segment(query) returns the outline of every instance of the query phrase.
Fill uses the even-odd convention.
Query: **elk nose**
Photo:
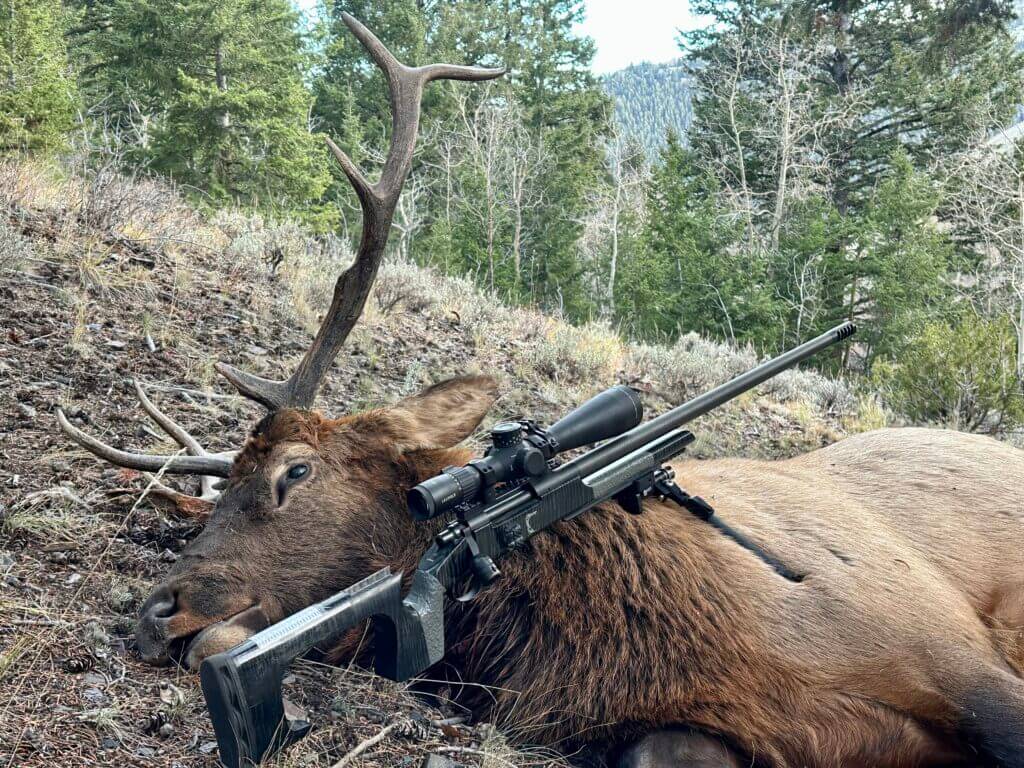
[[[161,664],[167,661],[167,653],[170,640],[167,635],[167,619],[175,614],[177,607],[176,595],[172,589],[166,585],[160,585],[152,593],[140,610],[140,617],[136,632],[136,642],[143,660],[153,664]]]

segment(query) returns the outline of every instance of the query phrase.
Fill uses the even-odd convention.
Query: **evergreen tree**
[[[957,257],[948,239],[930,221],[942,212],[942,202],[930,177],[936,159],[967,146],[1022,102],[1024,63],[1006,31],[1007,3],[903,3],[827,0],[780,4],[771,0],[742,0],[732,3],[698,2],[695,11],[712,16],[712,25],[686,37],[694,57],[695,109],[689,136],[696,163],[721,185],[715,204],[743,228],[738,268],[756,277],[742,285],[724,282],[744,306],[762,309],[747,316],[776,326],[747,330],[747,338],[774,340],[773,347],[784,346],[845,318],[863,320],[860,348],[869,363],[878,355],[891,355],[923,321],[941,316]]]
[[[133,159],[220,199],[295,208],[321,195],[328,179],[328,157],[306,125],[311,99],[302,81],[305,58],[295,12],[287,0],[96,0],[85,7],[76,48],[82,64],[82,82],[92,110],[105,115],[130,141]]]
[[[77,94],[74,80],[68,76],[68,65],[63,36],[63,12],[59,0],[7,0],[0,5],[0,155],[21,151],[46,151],[60,146],[71,128],[77,104]]]
[[[646,239],[649,254],[647,268],[660,276],[661,285],[651,286],[646,296],[633,302],[637,314],[656,313],[646,328],[670,334],[692,331],[737,342],[750,342],[765,346],[779,322],[766,283],[767,264],[762,258],[743,249],[739,230],[718,208],[718,189],[714,178],[702,172],[693,152],[682,146],[677,136],[671,131],[661,155],[662,162],[655,169],[650,182]]]
[[[832,200],[841,212],[866,204],[865,194],[889,168],[889,160],[902,148],[919,169],[936,156],[948,155],[976,138],[979,129],[1011,114],[1024,99],[1024,62],[1005,26],[1013,5],[1009,1],[932,3],[872,2],[865,0],[809,0],[785,5],[771,0],[741,0],[732,4],[701,0],[694,4],[694,12],[713,17],[715,23],[686,37],[692,56],[704,64],[694,68],[696,95],[695,124],[690,136],[695,146],[707,152],[719,151],[733,139],[725,132],[732,121],[724,115],[731,106],[713,95],[706,78],[731,67],[737,71],[745,92],[755,94],[771,88],[777,73],[766,69],[753,49],[767,39],[780,39],[813,53],[821,76],[815,78],[814,93],[820,114],[843,100],[856,99],[859,119],[833,128],[822,147],[833,160]],[[738,124],[750,141],[748,176],[756,193],[771,194],[775,180],[761,161],[772,156],[772,147],[756,144],[758,113],[739,116]]]

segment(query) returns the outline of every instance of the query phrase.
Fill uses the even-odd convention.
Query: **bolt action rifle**
[[[394,680],[407,680],[441,660],[445,653],[444,614],[446,599],[466,601],[500,578],[499,563],[503,556],[554,524],[571,519],[611,499],[630,513],[639,514],[647,496],[671,499],[716,527],[787,576],[785,568],[719,519],[705,500],[689,495],[675,484],[672,469],[664,464],[681,453],[696,438],[682,426],[826,348],[850,337],[856,328],[848,322],[773,359],[700,396],[641,425],[642,405],[633,389],[619,385],[602,392],[545,430],[530,420],[496,424],[485,456],[462,467],[451,467],[411,489],[408,495],[409,513],[419,522],[450,514],[453,518],[421,558],[407,594],[401,595],[402,574],[384,568],[348,588],[261,631],[230,650],[207,658],[200,667],[201,684],[219,745],[221,762],[228,768],[255,765],[307,734],[310,727],[305,721],[285,721],[281,681],[290,662],[368,619],[372,622],[376,672]],[[606,442],[559,466],[556,455],[602,441]]]

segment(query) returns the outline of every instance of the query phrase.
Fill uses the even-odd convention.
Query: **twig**
[[[490,752],[484,750],[467,747],[457,746],[442,746],[434,748],[437,753],[462,754],[467,754],[480,756],[492,760],[496,760],[503,763],[511,768],[515,768],[515,764],[510,761]]]
[[[387,726],[373,736],[361,742],[331,767],[334,768],[343,768],[362,753],[380,743],[393,731],[401,724],[398,721]]]
[[[467,723],[469,719],[467,715],[460,715],[451,717],[445,719],[433,720],[429,723],[434,727],[461,725]]]
[[[174,392],[195,395],[204,398],[237,401],[241,400],[240,396],[236,395],[226,395],[213,392],[205,392],[178,386],[147,383],[147,388],[161,391]]]

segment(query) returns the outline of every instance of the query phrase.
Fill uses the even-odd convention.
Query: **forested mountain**
[[[607,93],[615,100],[614,114],[616,122],[623,134],[638,141],[650,158],[655,158],[665,144],[667,132],[672,130],[682,137],[688,131],[692,115],[690,78],[685,64],[681,58],[671,62],[636,64],[603,77],[602,82]]]

